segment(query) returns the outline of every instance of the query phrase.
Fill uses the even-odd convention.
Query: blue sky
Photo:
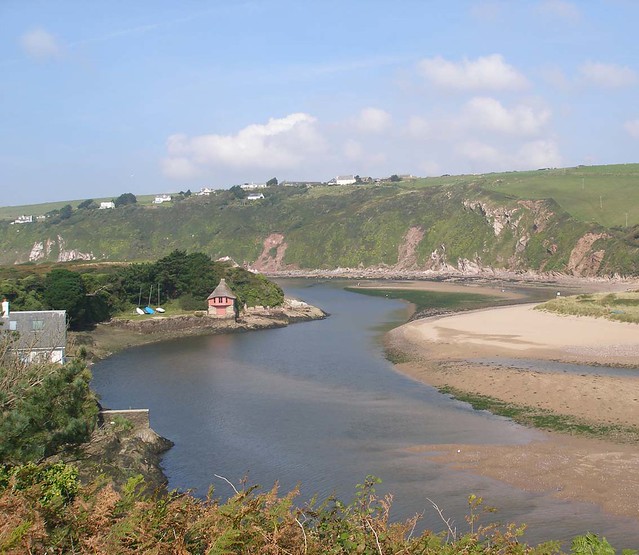
[[[128,192],[147,194],[265,181],[274,176],[281,180],[327,180],[338,174],[382,176],[403,172],[421,176],[639,161],[639,42],[636,38],[639,6],[634,0],[392,1],[370,0],[156,1],[0,0],[0,206],[61,200],[109,197]]]

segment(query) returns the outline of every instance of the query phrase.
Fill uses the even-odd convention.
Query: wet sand
[[[512,358],[566,361],[583,364],[621,365],[639,367],[639,325],[584,317],[562,316],[536,310],[533,305],[518,305],[419,320],[404,325],[389,332],[385,339],[388,348],[404,354],[409,361],[395,365],[399,371],[436,387],[448,386],[471,394],[480,394],[518,405],[540,408],[557,414],[575,417],[587,423],[639,428],[639,371],[628,369],[628,376],[610,376],[527,370],[494,364],[478,364],[471,359],[492,358]],[[595,439],[548,432],[545,440],[523,445],[458,445],[414,446],[413,450],[440,461],[506,482],[526,490],[550,492],[557,497],[595,503],[610,513],[639,518],[639,445],[619,442],[624,438]]]

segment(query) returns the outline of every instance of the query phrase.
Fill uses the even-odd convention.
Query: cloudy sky
[[[0,0],[0,205],[115,196],[123,192],[145,194],[264,181],[274,176],[281,180],[327,180],[338,174],[382,176],[403,172],[422,176],[639,161],[639,3],[634,0],[429,0],[349,0],[161,1]]]

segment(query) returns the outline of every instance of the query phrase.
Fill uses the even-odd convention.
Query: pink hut
[[[236,314],[235,303],[236,297],[232,292],[226,283],[224,278],[222,278],[217,286],[207,299],[208,305],[208,315],[217,318],[235,318]]]

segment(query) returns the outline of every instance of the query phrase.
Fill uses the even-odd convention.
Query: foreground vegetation
[[[296,491],[280,496],[276,487],[265,493],[252,488],[241,489],[224,504],[212,498],[213,491],[206,500],[199,500],[188,494],[173,493],[166,497],[154,498],[141,494],[142,481],[138,478],[131,479],[120,493],[107,484],[94,483],[84,486],[79,484],[73,467],[58,464],[50,466],[30,465],[0,470],[0,513],[4,517],[0,525],[0,552],[10,554],[74,553],[127,554],[147,553],[160,554],[348,554],[359,553],[368,555],[399,554],[514,554],[557,554],[562,552],[559,542],[549,542],[533,547],[520,542],[525,527],[512,524],[504,526],[480,523],[482,499],[470,495],[466,529],[462,531],[442,515],[445,530],[439,534],[428,530],[417,534],[418,516],[404,522],[390,523],[389,516],[392,498],[388,496],[381,498],[375,494],[375,485],[380,481],[370,476],[357,488],[355,498],[349,505],[333,498],[320,503],[314,500],[300,508],[295,506]],[[605,539],[589,534],[573,539],[570,553],[614,555],[615,551]],[[637,552],[625,550],[626,555]]]
[[[565,297],[559,297],[537,306],[536,310],[542,310],[564,315],[585,316],[595,317],[624,322],[639,323],[639,292],[634,292],[587,294]]]

